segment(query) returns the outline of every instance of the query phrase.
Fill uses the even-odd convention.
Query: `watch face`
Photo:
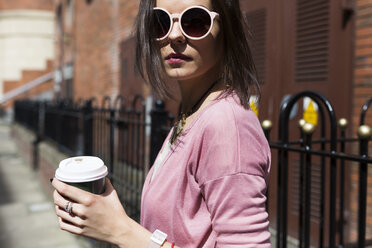
[[[152,235],[151,238],[151,240],[160,245],[162,245],[164,242],[167,236],[168,235],[164,233],[157,229]]]

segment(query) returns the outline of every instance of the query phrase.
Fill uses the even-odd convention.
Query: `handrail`
[[[50,72],[23,85],[17,88],[10,91],[3,95],[3,96],[0,100],[0,104],[2,104],[21,94],[22,94],[37,86],[42,84],[52,79],[53,79],[54,72]]]

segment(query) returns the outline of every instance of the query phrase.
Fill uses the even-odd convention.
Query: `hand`
[[[130,226],[132,221],[127,215],[109,179],[106,178],[106,191],[101,195],[94,194],[69,185],[54,178],[52,183],[55,189],[53,196],[56,207],[56,213],[59,218],[59,225],[61,229],[73,233],[108,242],[113,243],[127,232],[131,230]],[[67,213],[65,210],[66,203],[70,201],[72,202],[72,214]]]

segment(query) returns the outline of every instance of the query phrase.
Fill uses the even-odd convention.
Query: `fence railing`
[[[174,118],[164,110],[164,105],[161,101],[157,101],[152,108],[148,109],[142,96],[136,96],[133,102],[127,106],[123,98],[119,97],[112,101],[108,97],[104,98],[100,106],[96,99],[90,99],[85,101],[81,100],[75,103],[69,100],[53,102],[39,102],[27,100],[15,101],[15,121],[27,127],[36,134],[36,144],[42,140],[48,140],[54,143],[58,149],[69,156],[92,155],[100,157],[109,167],[109,175],[129,216],[138,221],[140,217],[140,203],[142,187],[146,173],[158,153]]]
[[[368,143],[371,139],[371,128],[366,125],[361,125],[358,130],[358,138],[349,139],[345,138],[346,119],[341,119],[338,124],[332,105],[324,96],[312,91],[305,91],[293,96],[283,103],[280,110],[278,130],[278,140],[270,143],[272,150],[277,152],[277,184],[273,187],[277,187],[276,196],[276,247],[287,247],[288,235],[295,238],[299,247],[350,247],[354,244],[346,244],[344,232],[346,226],[345,213],[345,172],[346,166],[357,165],[359,170],[358,225],[358,239],[355,247],[366,247],[366,212],[368,163],[372,163],[372,158],[368,157]],[[290,122],[290,114],[295,104],[305,97],[309,97],[319,106],[319,118],[318,131],[314,125],[301,120],[298,123],[300,134],[298,139],[293,139],[296,128]],[[345,146],[346,142],[359,142],[359,154],[354,155],[345,153]],[[360,124],[364,124],[365,115],[372,98],[363,107]],[[269,139],[271,126],[267,121],[264,125],[266,137]],[[289,234],[289,226],[296,226],[297,236],[293,231]],[[338,137],[337,129],[339,124],[341,130]],[[318,138],[313,138],[316,130]],[[293,191],[297,195],[290,195]],[[294,208],[297,212],[293,213]]]
[[[273,159],[277,164],[272,164],[273,172],[277,176],[275,185],[271,182],[269,200],[275,204],[268,204],[269,210],[276,234],[276,247],[287,247],[289,238],[295,238],[297,247],[366,247],[366,235],[367,179],[368,165],[372,160],[368,155],[368,144],[371,140],[371,130],[365,123],[365,116],[372,99],[366,102],[362,109],[360,121],[359,137],[346,138],[346,120],[337,120],[332,105],[324,96],[312,91],[306,91],[292,96],[281,106],[278,127],[278,141],[270,141],[270,131],[273,125],[268,121],[263,121],[263,129],[272,149]],[[27,101],[17,101],[15,107],[15,120],[37,133],[38,140],[47,139],[54,141],[60,149],[71,155],[97,155],[110,165],[110,176],[129,216],[139,221],[141,190],[147,168],[152,164],[173,121],[172,117],[164,110],[164,104],[158,100],[150,112],[141,96],[137,96],[131,104],[127,105],[123,98],[119,97],[113,101],[106,97],[100,105],[94,99],[73,103],[69,101],[50,103]],[[358,194],[357,243],[351,244],[344,233],[347,227],[350,227],[351,217],[345,217],[344,212],[351,209],[346,191],[350,188],[350,182],[344,179],[349,177],[353,167],[358,168]],[[319,119],[317,127],[302,120],[295,122],[290,120],[290,113],[295,104],[305,97],[309,97],[318,105]],[[355,146],[359,149],[359,154],[353,154],[349,151]],[[295,130],[299,130],[299,136],[295,137]]]

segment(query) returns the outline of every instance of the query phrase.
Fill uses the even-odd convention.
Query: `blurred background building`
[[[127,0],[0,0],[0,101],[2,108],[11,111],[13,101],[18,98],[70,99],[74,100],[94,98],[100,103],[107,95],[112,100],[121,95],[130,103],[136,94],[142,94],[151,103],[153,96],[151,91],[134,69],[134,25],[139,1]],[[337,118],[348,118],[349,122],[348,136],[355,136],[358,127],[361,107],[372,95],[372,0],[241,0],[241,4],[249,26],[252,37],[252,47],[262,91],[261,101],[255,104],[260,120],[268,119],[277,124],[280,104],[291,95],[304,90],[316,90],[329,99],[335,109]],[[349,240],[356,240],[356,206],[350,203],[358,194],[356,172],[351,165],[347,170],[348,179],[351,186],[345,190],[345,196],[349,203],[344,214],[350,225],[347,231]],[[316,124],[318,116],[317,107],[306,99],[295,108],[291,116],[298,113],[313,114],[309,121],[313,120]],[[289,211],[289,231],[295,234],[297,219],[295,211]],[[367,237],[372,239],[372,209],[368,209],[367,219]],[[318,216],[312,215],[313,238],[317,240]],[[166,106],[171,112],[176,113],[177,101],[168,100]],[[274,209],[276,189],[272,188],[269,193],[272,198],[268,207]],[[317,209],[318,196],[315,182],[312,208]],[[294,177],[290,179],[291,189],[296,192],[298,179]],[[276,168],[272,170],[272,184],[276,184]],[[289,198],[290,205],[296,205],[299,199]],[[366,123],[372,126],[372,115],[368,115]],[[320,181],[315,170],[313,182]],[[277,132],[274,128],[271,135],[277,138]],[[372,179],[367,190],[372,190]],[[350,151],[357,148],[349,146]],[[367,199],[372,204],[372,198]]]
[[[137,80],[134,74],[133,65],[133,52],[134,42],[130,43],[130,39],[133,35],[133,25],[137,11],[137,1],[124,1],[120,0],[112,1],[58,1],[54,1],[56,20],[56,41],[55,46],[56,50],[55,63],[56,74],[55,83],[58,85],[56,93],[59,97],[66,97],[74,99],[96,97],[99,101],[105,96],[110,96],[114,98],[122,92],[127,96],[144,92],[144,87],[137,84],[132,80]],[[138,87],[134,89],[128,88],[128,83],[123,83],[128,79]],[[132,60],[127,59],[128,55]],[[131,54],[125,55],[130,52]]]
[[[51,99],[53,95],[53,81],[50,73],[53,71],[53,67],[55,48],[54,49],[55,27],[55,17],[53,3],[48,0],[38,0],[34,1],[18,0],[0,0],[0,103],[7,109],[11,108],[12,101],[18,96],[28,94],[33,97],[47,98]]]

